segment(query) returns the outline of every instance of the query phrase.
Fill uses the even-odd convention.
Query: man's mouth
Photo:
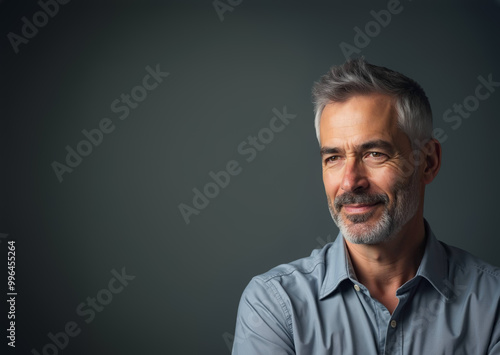
[[[377,203],[367,204],[362,204],[364,203],[356,204],[346,204],[342,206],[346,213],[353,214],[359,214],[368,212],[375,208],[377,208],[375,207],[381,203],[379,202],[375,202]]]

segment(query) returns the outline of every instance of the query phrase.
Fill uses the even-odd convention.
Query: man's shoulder
[[[444,242],[440,241],[440,243],[444,248],[446,252],[451,263],[462,269],[468,269],[475,272],[480,273],[485,273],[491,275],[495,277],[500,278],[500,267],[491,264],[467,251],[458,247],[450,245]]]
[[[329,243],[322,248],[313,250],[310,256],[301,258],[291,262],[274,267],[268,271],[252,278],[242,294],[241,302],[245,304],[263,305],[274,314],[283,314],[284,319],[290,319],[289,305],[303,298],[313,299],[317,299],[325,279],[327,259],[332,257],[331,252],[333,243]]]
[[[254,279],[265,283],[274,280],[278,280],[300,278],[317,278],[323,276],[324,272],[324,266],[325,266],[328,253],[333,243],[329,243],[320,249],[314,249],[309,256],[305,257],[274,267],[268,271],[254,277]]]
[[[262,274],[253,277],[243,292],[240,301],[238,311],[237,329],[236,333],[240,333],[240,338],[248,339],[259,331],[257,342],[261,342],[265,337],[278,335],[279,339],[274,337],[276,342],[285,342],[292,350],[293,346],[293,324],[296,320],[295,310],[298,304],[303,309],[304,300],[308,300],[307,305],[314,308],[314,301],[319,293],[324,278],[327,259],[332,257],[331,252],[333,242],[320,249],[314,249],[310,255],[288,263],[279,265]],[[269,349],[258,351],[254,350],[250,353],[272,353],[272,344]],[[307,315],[302,319],[307,323]]]
[[[334,247],[335,242],[327,244],[319,249],[314,249],[309,256],[298,259],[291,262],[279,265],[266,272],[253,277],[244,292],[243,296],[252,299],[257,299],[262,300],[266,298],[278,299],[282,301],[289,298],[304,296],[308,294],[317,298],[320,293],[320,290],[326,278],[326,272],[328,263],[335,259]]]
[[[495,289],[499,291],[495,293],[500,294],[500,268],[491,264],[467,251],[440,241],[440,243],[445,250],[448,257],[449,272],[456,278],[463,279],[462,282],[477,283],[476,286],[483,285],[483,286],[490,285]]]

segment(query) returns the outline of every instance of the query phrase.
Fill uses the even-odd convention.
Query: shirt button
[[[360,291],[360,287],[356,284],[355,283],[354,288],[356,291]]]
[[[392,328],[396,328],[397,324],[398,323],[394,320],[393,319],[390,323],[390,324]]]

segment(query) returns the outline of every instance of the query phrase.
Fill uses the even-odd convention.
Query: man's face
[[[397,115],[393,102],[389,96],[377,94],[355,96],[342,103],[333,103],[326,105],[321,115],[320,132],[324,184],[330,211],[335,222],[346,239],[352,243],[363,244],[377,244],[392,238],[414,217],[423,198],[419,181],[419,170],[410,171],[408,159],[411,151],[411,145],[407,135],[397,126]]]

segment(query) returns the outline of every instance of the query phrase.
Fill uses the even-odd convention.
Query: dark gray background
[[[21,33],[23,15],[30,19],[41,8],[35,2],[4,1],[0,3],[1,51],[1,198],[0,232],[17,241],[17,351],[25,354],[50,342],[47,334],[61,332],[68,321],[76,321],[82,332],[68,342],[64,354],[228,354],[239,298],[250,278],[276,265],[309,255],[311,250],[333,240],[337,233],[326,206],[310,96],[311,85],[332,65],[345,61],[339,43],[353,43],[355,25],[363,29],[373,18],[369,11],[387,9],[387,1],[243,1],[220,19],[211,1],[72,1],[59,7],[59,11],[16,55],[6,36],[10,32]],[[425,214],[438,238],[499,265],[497,224],[499,199],[497,138],[499,130],[500,87],[454,130],[443,118],[444,112],[474,93],[480,75],[500,81],[499,61],[500,1],[401,1],[402,11],[360,52],[372,63],[395,69],[418,81],[425,88],[433,107],[435,126],[444,129],[448,138],[443,144],[443,165],[437,179],[428,187]],[[74,147],[83,137],[81,130],[96,128],[103,117],[111,118],[116,127],[72,173],[64,174],[60,184],[50,164],[54,161],[64,163],[66,144]],[[193,188],[202,189],[211,179],[207,173],[222,170],[230,159],[238,161],[243,170],[186,226],[177,205],[192,204]],[[141,83],[147,65],[171,73],[123,122],[110,109],[111,102]],[[281,111],[284,106],[297,117],[250,162],[236,150],[239,144],[269,125],[273,107]],[[112,268],[136,276],[88,325],[75,311],[77,306],[108,286]],[[6,239],[0,241],[1,260],[6,260]]]

